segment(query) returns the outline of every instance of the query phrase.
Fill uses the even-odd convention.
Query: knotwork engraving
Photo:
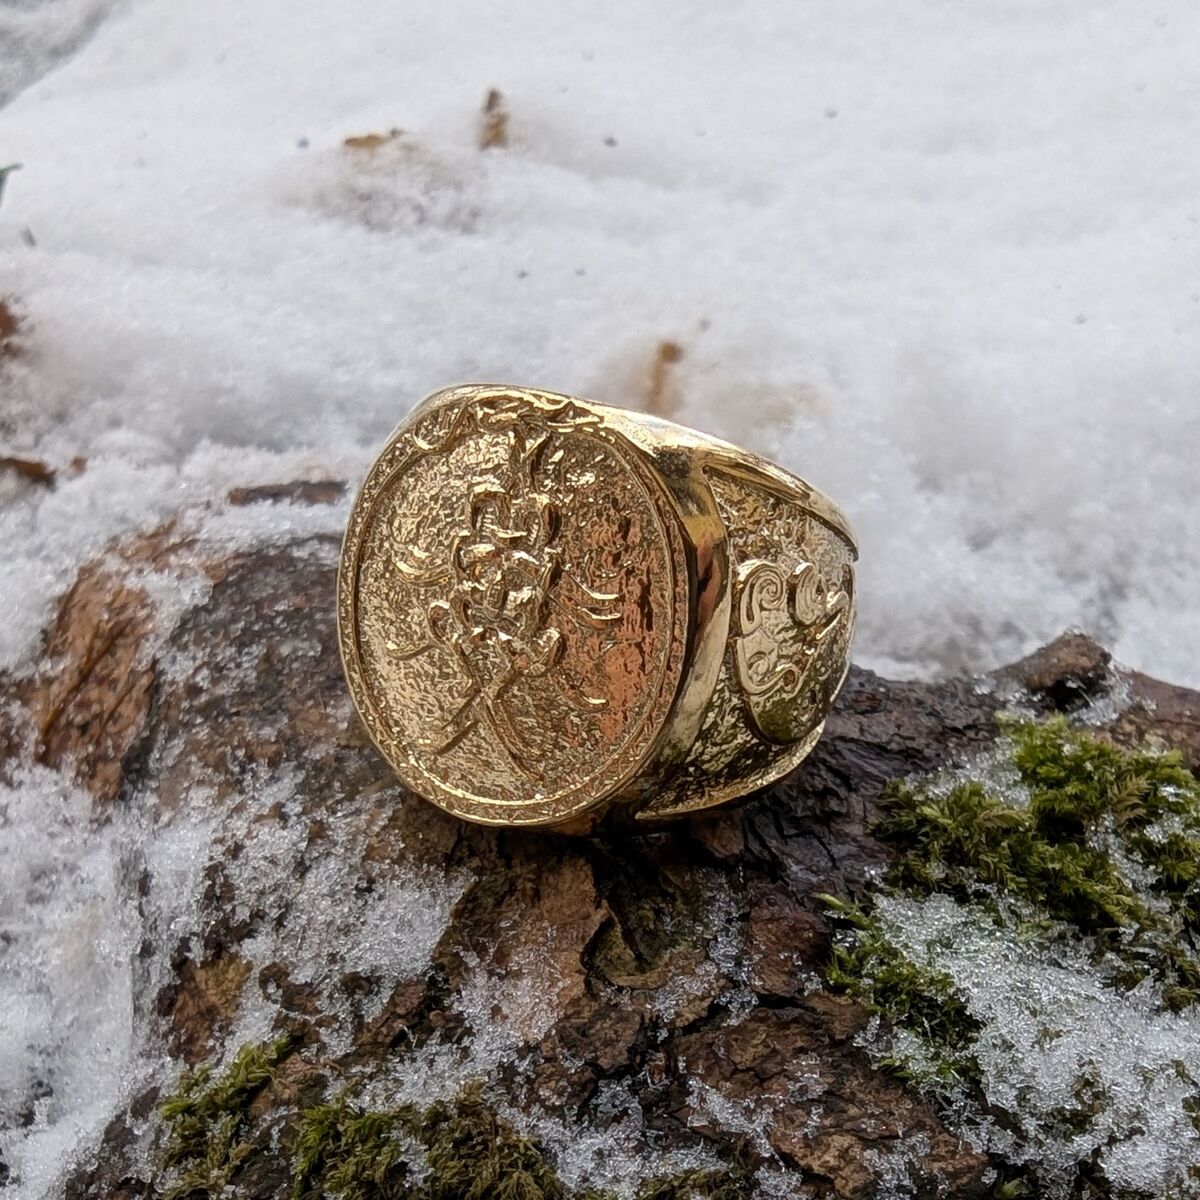
[[[834,644],[848,636],[852,613],[851,568],[844,568],[840,580],[830,583],[815,564],[802,559],[789,569],[770,561],[750,560],[740,565],[737,577],[737,632],[733,646],[738,680],[757,730],[768,740],[784,743],[799,739],[811,730],[816,715],[824,711],[840,681],[839,657]]]
[[[525,819],[557,813],[619,779],[647,752],[672,698],[681,667],[680,627],[686,620],[686,573],[675,532],[665,521],[652,478],[594,412],[565,398],[511,394],[499,389],[418,413],[387,447],[364,486],[355,562],[354,657],[371,702],[367,714],[377,740],[420,788],[432,788],[457,811],[492,820],[517,809]]]
[[[561,484],[558,476],[564,452],[552,449],[549,430],[529,433],[515,422],[503,429],[510,449],[500,477],[473,484],[467,495],[465,523],[453,536],[444,562],[397,541],[392,557],[394,569],[409,583],[438,595],[425,608],[426,637],[412,646],[388,640],[387,647],[402,662],[439,649],[451,655],[469,681],[468,695],[439,727],[420,742],[439,756],[451,750],[482,721],[495,736],[496,745],[531,779],[544,776],[531,754],[521,727],[509,711],[506,697],[516,680],[546,675],[566,702],[580,709],[602,710],[609,700],[574,689],[551,670],[562,656],[571,626],[602,632],[621,623],[620,592],[595,590],[568,569],[560,543],[561,511],[552,494]],[[436,448],[446,450],[448,439]]]

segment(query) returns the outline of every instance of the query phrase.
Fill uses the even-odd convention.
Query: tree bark
[[[322,536],[232,553],[204,547],[167,529],[135,540],[83,570],[60,604],[37,675],[5,685],[11,700],[0,723],[0,773],[32,759],[76,777],[92,794],[98,823],[135,813],[157,828],[201,820],[217,828],[182,930],[146,916],[136,1025],[169,1063],[193,1065],[233,1053],[251,1008],[294,1045],[255,1106],[276,1135],[261,1139],[237,1180],[240,1195],[283,1197],[289,1188],[289,1127],[301,1106],[344,1082],[425,1060],[433,1046],[460,1048],[465,1071],[483,1062],[490,1095],[508,1108],[594,1129],[611,1120],[603,1099],[614,1085],[641,1105],[645,1154],[698,1145],[800,1171],[806,1195],[860,1200],[873,1194],[890,1155],[907,1155],[910,1173],[928,1193],[981,1197],[989,1190],[988,1158],[956,1139],[921,1095],[876,1066],[856,1041],[871,1014],[820,983],[832,936],[820,894],[855,897],[890,854],[869,832],[886,782],[964,761],[994,741],[996,711],[1017,700],[1045,712],[1111,703],[1106,727],[1117,741],[1158,741],[1200,759],[1200,695],[1112,667],[1107,653],[1082,635],[1068,635],[1016,665],[977,679],[899,683],[853,668],[820,745],[795,775],[744,803],[646,835],[576,840],[463,825],[403,790],[362,734],[346,697],[334,631],[335,540]],[[152,1195],[159,1088],[147,1087],[114,1115],[97,1153],[85,1154],[67,1187],[71,1197]],[[458,896],[419,966],[376,961],[363,968],[354,922],[381,895],[416,878]],[[288,961],[288,931],[313,918],[311,879],[340,879],[325,901],[346,911],[314,928],[344,932]],[[504,1053],[480,1058],[481,1020],[503,1029]],[[274,860],[255,848],[276,835],[285,847]],[[153,899],[156,882],[149,867],[137,890]]]

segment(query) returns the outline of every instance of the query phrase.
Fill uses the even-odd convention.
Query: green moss
[[[1043,917],[1046,930],[1060,925],[1095,939],[1115,986],[1132,987],[1150,975],[1161,983],[1167,1005],[1176,1010],[1196,1002],[1200,994],[1200,785],[1177,754],[1122,750],[1057,718],[1042,722],[1004,721],[1013,768],[1030,801],[1023,807],[991,792],[983,782],[968,780],[946,787],[937,780],[893,785],[886,794],[884,815],[873,832],[901,852],[885,883],[890,892],[919,897],[941,892],[965,901],[995,904],[1001,898],[1014,899]],[[832,912],[854,929],[853,936],[834,950],[828,980],[927,1040],[938,1077],[970,1076],[970,1044],[978,1028],[948,978],[912,961],[891,944],[870,911],[826,897]],[[1122,857],[1141,878],[1131,878]]]
[[[537,1143],[518,1134],[481,1099],[478,1086],[466,1089],[452,1102],[437,1102],[425,1108],[407,1104],[384,1110],[367,1110],[346,1097],[303,1111],[296,1135],[293,1200],[472,1200],[614,1200],[611,1192],[596,1188],[573,1193],[567,1188]],[[687,1172],[648,1181],[637,1192],[638,1200],[739,1200],[747,1194],[745,1169],[735,1166]]]
[[[479,1099],[478,1090],[467,1090],[452,1103],[434,1103],[423,1114],[419,1134],[426,1147],[429,1176],[426,1185],[427,1200],[480,1200],[494,1196],[498,1200],[564,1200],[567,1191],[538,1146],[515,1132]]]
[[[1107,987],[1122,991],[1153,978],[1167,1007],[1177,1011],[1200,1001],[1200,785],[1177,754],[1121,749],[1058,718],[1041,722],[1004,720],[1001,745],[1020,798],[980,780],[933,779],[891,786],[874,833],[898,852],[876,895],[919,901],[944,893],[996,923],[1016,942],[1068,943],[1072,955],[1084,949]],[[982,1028],[950,976],[898,946],[870,895],[859,904],[824,898],[843,930],[826,973],[831,986],[859,997],[907,1035],[897,1059],[884,1062],[923,1087],[952,1083],[955,1100],[1002,1122],[1011,1118],[989,1101],[974,1047]],[[1048,1141],[1065,1147],[1086,1136],[1112,1111],[1114,1101],[1101,1077],[1082,1071],[1066,1104],[1043,1112],[1026,1148]],[[1018,1165],[997,1160],[996,1198],[1003,1200],[1042,1194],[1040,1171],[1025,1155]],[[1094,1163],[1080,1160],[1071,1196],[1118,1196]],[[1200,1130],[1200,1090],[1183,1101],[1184,1112]],[[1186,1063],[1176,1067],[1185,1084],[1194,1085]]]
[[[301,1110],[291,1136],[293,1200],[557,1200],[615,1200],[611,1192],[601,1189],[569,1190],[539,1144],[519,1134],[483,1101],[479,1085],[466,1088],[452,1101],[439,1101],[427,1106],[404,1104],[381,1110],[368,1109],[344,1094],[335,1100]],[[237,1195],[262,1141],[253,1127],[250,1107],[292,1045],[288,1038],[270,1044],[245,1046],[220,1075],[207,1065],[184,1075],[176,1092],[160,1106],[165,1132],[156,1191],[164,1200]],[[739,1200],[748,1194],[749,1171],[738,1163],[726,1167],[686,1171],[649,1180],[638,1189],[637,1200]]]
[[[345,1098],[302,1112],[298,1132],[293,1195],[296,1200],[314,1200],[325,1195],[342,1200],[516,1200],[566,1200],[567,1192],[537,1145],[516,1133],[479,1099],[478,1089],[467,1089],[453,1103],[438,1102],[423,1110],[411,1104],[378,1111],[365,1110]]]
[[[1177,1010],[1200,998],[1200,967],[1194,938],[1200,933],[1200,786],[1177,755],[1121,750],[1058,719],[1040,723],[1006,722],[1017,777],[1029,793],[1028,807],[1016,807],[975,780],[940,789],[926,784],[893,786],[888,793],[885,816],[874,832],[903,852],[888,884],[911,896],[943,891],[962,899],[978,899],[997,892],[1041,909],[1049,918],[1096,938],[1113,963],[1118,984],[1130,987],[1150,975],[1162,983],[1168,1003]],[[1132,880],[1112,852],[1113,841],[1148,883]]]
[[[978,1067],[970,1051],[980,1028],[949,976],[926,965],[913,962],[888,938],[879,920],[859,906],[828,895],[821,897],[833,917],[854,932],[852,937],[835,945],[826,974],[827,982],[834,988],[856,997],[897,1025],[920,1035],[928,1049],[928,1062],[919,1069],[912,1064],[889,1060],[884,1062],[898,1074],[919,1084],[946,1083],[977,1078]]]
[[[637,1200],[743,1200],[753,1192],[753,1176],[748,1168],[738,1164],[730,1166],[686,1171],[648,1181],[639,1188],[636,1194]]]
[[[404,1107],[382,1111],[363,1111],[342,1100],[304,1110],[296,1137],[293,1196],[299,1198],[327,1195],[348,1198],[406,1196],[411,1172],[403,1139],[411,1136],[419,1121],[415,1108]]]
[[[166,1131],[166,1141],[160,1155],[160,1194],[169,1200],[202,1195],[221,1196],[254,1146],[247,1136],[248,1112],[252,1100],[273,1077],[274,1069],[291,1047],[291,1039],[285,1037],[272,1043],[243,1046],[231,1064],[217,1078],[209,1065],[184,1074],[176,1093],[163,1102],[160,1109]]]
[[[995,1184],[992,1193],[993,1200],[1021,1200],[1032,1195],[1031,1185],[1027,1180],[1002,1174]]]

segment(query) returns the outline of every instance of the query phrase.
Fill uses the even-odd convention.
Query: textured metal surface
[[[485,822],[587,829],[609,813],[653,819],[694,810],[755,788],[794,765],[811,746],[844,673],[853,621],[852,541],[842,518],[823,496],[763,461],[684,429],[574,398],[513,388],[472,386],[439,392],[413,411],[375,462],[352,511],[339,574],[339,637],[351,694],[376,744],[411,788],[460,816]]]
[[[728,461],[705,469],[726,530],[733,578],[733,609],[727,646],[702,726],[685,759],[660,780],[640,813],[643,819],[678,815],[717,804],[765,785],[802,761],[819,737],[827,713],[845,676],[854,621],[853,544],[846,535],[814,514],[803,498],[769,478],[732,470]]]

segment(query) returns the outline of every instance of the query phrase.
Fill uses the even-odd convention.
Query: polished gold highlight
[[[421,403],[399,427],[372,467],[352,510],[338,580],[339,641],[352,698],[372,738],[408,787],[461,817],[490,824],[547,826],[582,833],[605,821],[661,819],[705,808],[762,786],[794,767],[812,749],[845,672],[854,614],[854,543],[845,519],[820,492],[758,457],[661,420],[564,395],[507,386],[471,385],[439,391]]]

